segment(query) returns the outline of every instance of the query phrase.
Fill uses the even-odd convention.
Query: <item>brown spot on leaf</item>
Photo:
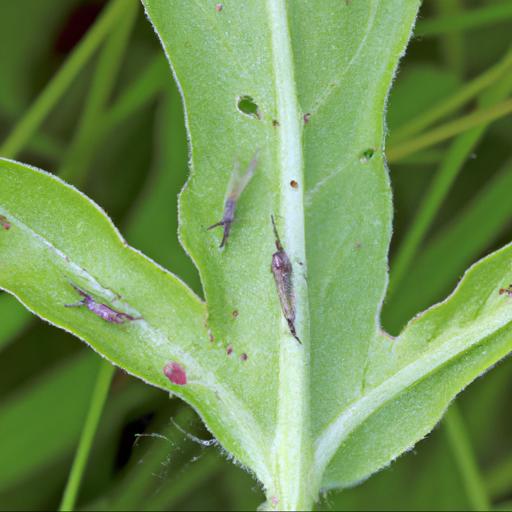
[[[239,311],[237,310],[233,310],[232,314],[233,318],[237,318],[239,315]]]
[[[291,180],[290,182],[290,186],[295,189],[298,189],[299,188],[299,184],[298,183],[296,180]]]
[[[228,345],[226,352],[229,357],[233,352],[233,348],[232,345]]]

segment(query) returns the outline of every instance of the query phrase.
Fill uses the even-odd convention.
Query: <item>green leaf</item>
[[[456,291],[446,300],[411,321],[397,339],[377,338],[369,352],[370,358],[366,375],[367,391],[333,421],[319,441],[319,454],[324,449],[332,452],[332,446],[337,442],[344,442],[328,469],[325,482],[327,486],[339,486],[341,475],[343,485],[353,484],[412,446],[421,437],[427,434],[440,418],[452,398],[463,388],[512,350],[512,333],[510,327],[512,308],[509,298],[501,296],[498,290],[512,279],[512,246],[507,246],[473,266],[466,274]],[[367,454],[371,445],[371,460]]]
[[[275,494],[289,506],[300,495],[311,470],[311,437],[316,437],[340,410],[360,394],[369,343],[378,326],[376,320],[386,281],[386,256],[390,233],[391,208],[389,186],[382,155],[382,114],[389,84],[416,13],[418,2],[323,2],[314,6],[296,2],[286,10],[284,2],[246,2],[242,11],[235,2],[224,2],[221,11],[185,2],[174,3],[150,0],[144,2],[180,82],[187,110],[193,167],[190,183],[181,198],[182,240],[201,272],[209,310],[209,324],[215,337],[260,361],[257,371],[236,383],[272,443],[269,458],[276,474],[269,483],[260,475],[270,496]],[[269,216],[275,214],[284,246],[296,268],[297,328],[306,350],[293,340],[283,319],[269,266],[274,245]],[[218,251],[219,237],[206,233],[205,228],[220,219],[233,161],[240,157],[244,166],[257,148],[262,148],[258,169],[237,210],[239,224],[235,224],[225,252]],[[245,115],[237,109],[237,99],[249,96],[256,103],[259,117]],[[294,482],[298,489],[279,489],[280,481]],[[230,314],[235,309],[239,314],[234,323]],[[261,394],[260,382],[265,382],[265,396]],[[298,190],[290,187],[291,180],[298,182]]]
[[[416,16],[419,1],[402,0],[355,2],[287,3],[281,0],[263,2],[225,2],[220,6],[162,0],[144,0],[145,8],[163,43],[184,96],[191,153],[191,176],[180,200],[181,240],[200,271],[206,305],[177,279],[126,245],[102,211],[77,191],[48,174],[2,159],[0,166],[0,212],[13,226],[0,232],[0,284],[43,318],[75,333],[116,364],[147,381],[181,396],[196,408],[225,449],[253,471],[265,487],[269,508],[309,510],[320,489],[352,485],[383,467],[429,432],[459,390],[512,349],[508,325],[512,319],[511,303],[497,291],[512,279],[509,246],[472,268],[451,298],[412,321],[396,341],[380,332],[379,316],[387,282],[387,253],[391,231],[391,194],[383,153],[383,113],[390,82]],[[284,318],[270,267],[275,248],[270,216],[274,214],[281,241],[292,265],[298,344]],[[259,149],[256,173],[241,196],[227,246],[219,249],[222,233],[206,229],[222,218],[226,192],[236,160],[244,168]],[[69,281],[110,307],[139,319],[117,324],[107,322],[85,308],[65,308],[80,299]],[[168,361],[176,361],[186,369],[187,385],[174,387],[161,372]]]
[[[4,263],[0,268],[0,286],[14,295],[29,309],[50,322],[71,332],[89,343],[104,356],[127,371],[158,387],[171,390],[198,408],[209,426],[223,443],[241,460],[247,459],[246,451],[254,449],[254,445],[246,445],[239,440],[240,430],[250,438],[254,435],[252,424],[246,417],[246,424],[236,429],[233,424],[244,414],[244,408],[237,396],[219,379],[228,363],[223,350],[213,349],[207,333],[204,304],[178,279],[126,245],[102,210],[75,189],[47,173],[7,160],[0,160],[0,212],[11,222],[11,229],[0,231],[0,252]],[[70,308],[65,306],[81,299],[70,283],[86,291],[98,302],[139,319],[121,324],[110,324],[85,308]],[[175,386],[164,376],[163,367],[170,361],[178,362],[187,370],[188,386]]]

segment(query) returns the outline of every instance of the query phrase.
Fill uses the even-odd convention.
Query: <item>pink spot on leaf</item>
[[[248,359],[248,355],[246,353],[242,353],[240,356],[240,360],[242,361],[246,361]]]
[[[183,385],[187,384],[187,377],[185,369],[178,363],[174,362],[170,362],[164,367],[163,371],[165,375],[173,384],[178,385]]]
[[[11,227],[11,225],[7,218],[1,215],[0,216],[0,226],[5,230],[9,230]]]
[[[233,353],[233,349],[232,345],[228,345],[227,350],[227,352],[226,350],[228,356],[229,356]]]

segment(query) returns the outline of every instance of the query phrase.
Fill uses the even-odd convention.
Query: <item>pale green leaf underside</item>
[[[175,392],[195,406],[224,447],[254,471],[281,508],[306,508],[320,487],[349,486],[379,469],[431,430],[456,392],[512,349],[508,325],[512,317],[512,303],[497,290],[512,280],[509,246],[473,268],[451,299],[412,322],[396,341],[381,333],[378,319],[387,281],[387,252],[391,230],[391,195],[383,153],[383,110],[392,75],[409,36],[419,2],[410,0],[287,2],[283,0],[225,1],[221,11],[207,0],[143,0],[148,14],[161,39],[184,95],[192,158],[191,178],[180,200],[181,240],[200,270],[208,309],[179,280],[126,245],[102,211],[81,194],[48,174],[3,159],[0,164],[0,213],[12,222],[10,231],[0,230],[0,286],[15,295],[32,311],[79,336],[112,361],[150,383]],[[274,244],[269,215],[275,214],[283,243],[293,263],[298,331],[305,345],[298,345],[283,320],[270,268]],[[259,147],[260,158],[256,174],[242,196],[227,248],[218,250],[221,233],[205,229],[220,219],[234,161],[245,165]],[[108,324],[85,309],[63,307],[78,300],[69,280],[116,308],[144,319],[118,325]],[[169,359],[185,365],[190,382],[184,387],[171,386],[161,372]],[[237,110],[237,99],[249,95],[258,106],[258,116],[249,116]]]

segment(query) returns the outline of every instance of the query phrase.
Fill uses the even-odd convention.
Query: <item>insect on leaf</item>
[[[222,220],[210,226],[207,230],[222,226],[223,228],[223,235],[219,248],[224,247],[228,239],[233,221],[234,223],[237,203],[242,193],[252,178],[257,167],[259,151],[257,151],[250,162],[244,174],[240,174],[240,164],[236,160],[234,167],[229,183],[227,196],[225,200],[223,216]]]
[[[0,232],[0,285],[38,315],[84,339],[114,363],[154,385],[173,392],[193,405],[222,446],[259,479],[267,496],[266,507],[281,510],[310,510],[322,489],[352,486],[386,465],[431,431],[456,393],[512,349],[512,304],[501,288],[512,280],[512,249],[509,245],[471,268],[455,292],[447,300],[414,319],[396,340],[383,333],[378,320],[386,289],[392,206],[389,178],[385,164],[383,114],[389,87],[416,17],[420,0],[289,2],[282,0],[223,1],[221,10],[212,2],[143,0],[147,15],[158,33],[183,94],[191,152],[191,175],[180,199],[180,239],[201,274],[205,303],[172,275],[127,245],[102,210],[80,193],[50,175],[12,161],[0,160],[0,214],[8,218],[12,229]],[[233,228],[229,251],[219,251],[215,240],[204,229],[222,207],[223,246]],[[234,152],[247,158],[261,148],[245,172],[226,189]],[[79,284],[90,312],[69,307],[70,286],[64,276]],[[121,323],[95,318],[104,305],[107,317],[119,312],[134,318]],[[239,98],[250,98],[256,115],[248,115],[239,108]],[[268,220],[273,213],[279,222],[279,236],[272,236]],[[257,163],[258,173],[248,187]]]

